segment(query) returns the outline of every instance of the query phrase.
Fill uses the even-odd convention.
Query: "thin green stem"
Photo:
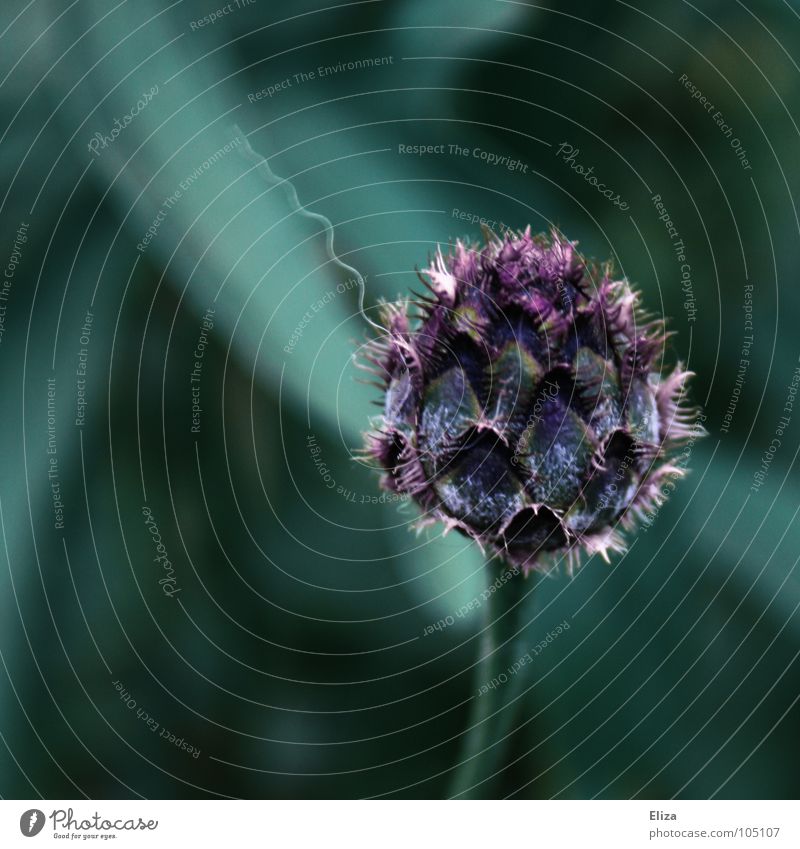
[[[509,747],[523,701],[520,696],[529,686],[531,666],[528,653],[536,641],[533,636],[535,607],[535,577],[526,580],[521,573],[507,565],[501,575],[484,593],[482,605],[484,624],[481,634],[479,658],[475,666],[472,701],[459,764],[455,772],[449,796],[460,798],[493,798],[501,770],[509,758]]]

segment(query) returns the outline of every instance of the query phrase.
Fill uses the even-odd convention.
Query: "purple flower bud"
[[[626,280],[612,280],[610,267],[582,263],[573,244],[554,231],[549,236],[532,236],[529,229],[499,237],[488,231],[486,246],[457,244],[452,255],[438,251],[422,279],[431,294],[415,301],[382,305],[384,334],[368,343],[369,368],[381,378],[385,404],[378,428],[366,436],[366,455],[381,467],[383,488],[412,496],[424,512],[418,524],[444,521],[517,566],[544,569],[565,555],[569,571],[579,562],[579,552],[601,553],[625,550],[617,525],[628,528],[664,502],[665,482],[685,474],[685,467],[669,463],[676,447],[702,434],[696,411],[682,404],[688,373],[679,366],[664,379],[659,376],[666,340],[663,321],[647,319],[638,306],[639,297]]]

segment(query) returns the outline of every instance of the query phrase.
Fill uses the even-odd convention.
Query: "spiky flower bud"
[[[438,252],[422,280],[431,293],[415,301],[382,305],[383,334],[368,344],[368,358],[385,394],[382,417],[367,438],[365,453],[381,467],[383,488],[412,496],[422,509],[421,525],[440,520],[527,571],[564,556],[571,571],[582,550],[607,556],[608,550],[625,550],[617,526],[628,527],[664,500],[665,482],[686,472],[669,461],[674,449],[692,435],[697,414],[682,403],[688,373],[679,366],[667,377],[660,378],[666,339],[663,322],[645,317],[627,280],[612,280],[610,267],[582,262],[572,244],[556,232],[532,238],[530,229],[498,237],[487,230],[485,246],[456,243],[454,254]]]

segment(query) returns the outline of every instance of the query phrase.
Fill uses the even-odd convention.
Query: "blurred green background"
[[[800,353],[797,214],[800,15],[794,2],[536,3],[457,0],[267,3],[56,2],[7,0],[0,15],[0,93],[3,285],[0,528],[0,794],[4,797],[443,797],[449,793],[473,702],[481,616],[453,616],[497,575],[462,537],[408,533],[412,505],[377,501],[377,477],[350,457],[375,410],[375,391],[357,381],[350,354],[369,336],[347,273],[329,257],[319,221],[297,213],[284,186],[271,184],[231,143],[237,124],[276,174],[292,181],[301,204],[333,221],[337,253],[366,277],[366,306],[408,292],[435,245],[480,233],[454,210],[517,227],[559,225],[588,254],[608,258],[642,289],[649,309],[672,317],[672,357],[689,363],[710,436],[692,449],[691,474],[623,557],[540,582],[535,626],[543,635],[566,618],[572,627],[536,659],[504,770],[484,795],[527,797],[796,797],[798,789],[800,603],[797,452],[800,445],[800,406],[793,408],[760,488],[752,485],[782,417]],[[587,167],[628,206],[614,205],[571,165]],[[172,566],[159,563],[142,507],[148,507]],[[513,172],[472,155],[475,150],[518,159],[525,167]],[[652,196],[658,195],[685,247],[682,261]],[[398,145],[445,145],[443,154],[404,155]],[[749,364],[739,377],[742,343],[752,333]],[[450,616],[455,624],[423,637],[429,625]],[[744,322],[752,287],[752,331]]]

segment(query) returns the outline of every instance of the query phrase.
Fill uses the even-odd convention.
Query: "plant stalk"
[[[472,700],[459,763],[454,774],[449,796],[453,798],[495,798],[502,778],[502,770],[511,755],[510,745],[524,699],[520,696],[530,687],[532,665],[528,653],[536,642],[533,635],[536,606],[535,586],[538,576],[532,575],[527,579],[514,567],[505,564],[499,578],[482,594],[483,627],[480,637],[479,658],[475,666]]]

